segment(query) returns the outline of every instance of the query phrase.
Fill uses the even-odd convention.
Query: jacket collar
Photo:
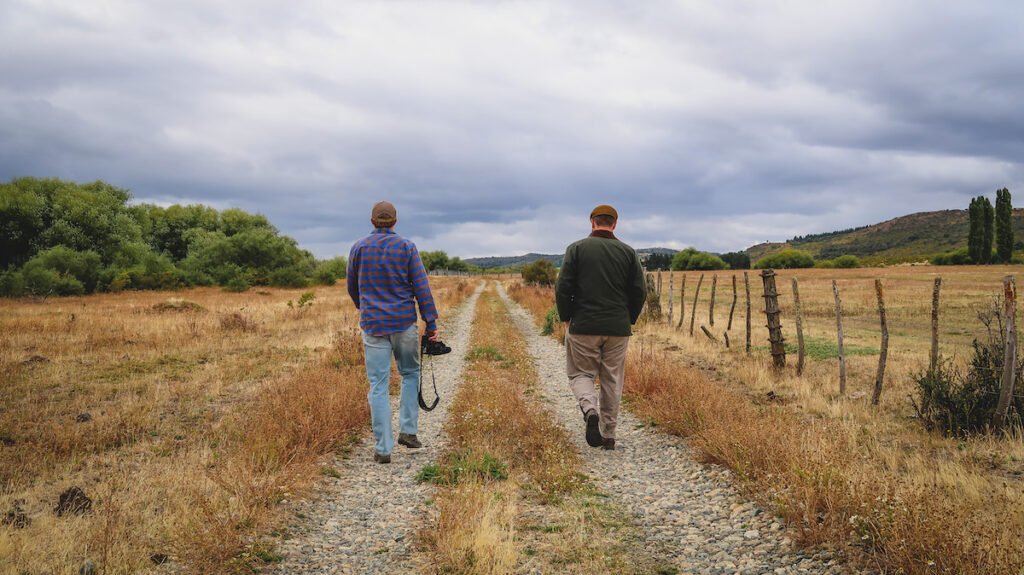
[[[606,230],[593,230],[589,237],[598,237],[608,239],[618,239],[614,235],[612,231]]]
[[[373,232],[371,233],[390,234],[395,234],[393,228],[375,228]]]

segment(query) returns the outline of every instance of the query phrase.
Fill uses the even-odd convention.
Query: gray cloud
[[[1011,1],[940,5],[928,2],[760,3],[618,2],[300,2],[288,5],[266,1],[216,5],[204,2],[76,4],[9,0],[0,7],[0,179],[30,175],[106,181],[132,189],[139,201],[200,202],[261,212],[321,257],[346,252],[351,242],[366,231],[369,205],[386,197],[399,204],[401,230],[426,248],[467,256],[556,251],[587,231],[586,215],[595,203],[612,202],[621,210],[621,236],[635,244],[734,250],[756,242],[871,223],[913,211],[965,206],[968,197],[1024,183],[1024,121],[1015,108],[1024,97],[1024,47],[1015,37],[1024,10]]]

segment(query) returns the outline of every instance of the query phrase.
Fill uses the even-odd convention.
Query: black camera
[[[430,340],[428,335],[425,334],[421,336],[421,350],[424,355],[443,355],[451,352],[452,348],[448,346],[442,341],[434,341]]]

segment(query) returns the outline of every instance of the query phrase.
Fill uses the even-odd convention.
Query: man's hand
[[[435,342],[440,340],[439,332],[436,328],[435,330],[425,330],[425,334],[428,338],[430,340]]]

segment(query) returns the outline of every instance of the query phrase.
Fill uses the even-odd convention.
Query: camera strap
[[[431,411],[435,409],[440,400],[436,385],[436,381],[434,372],[433,359],[431,359],[430,366],[432,384],[435,397],[432,403],[428,407],[423,395],[423,372],[424,368],[423,361],[424,356],[423,347],[421,344],[419,357],[420,361],[420,370],[418,392],[418,401],[420,408],[426,411]]]

